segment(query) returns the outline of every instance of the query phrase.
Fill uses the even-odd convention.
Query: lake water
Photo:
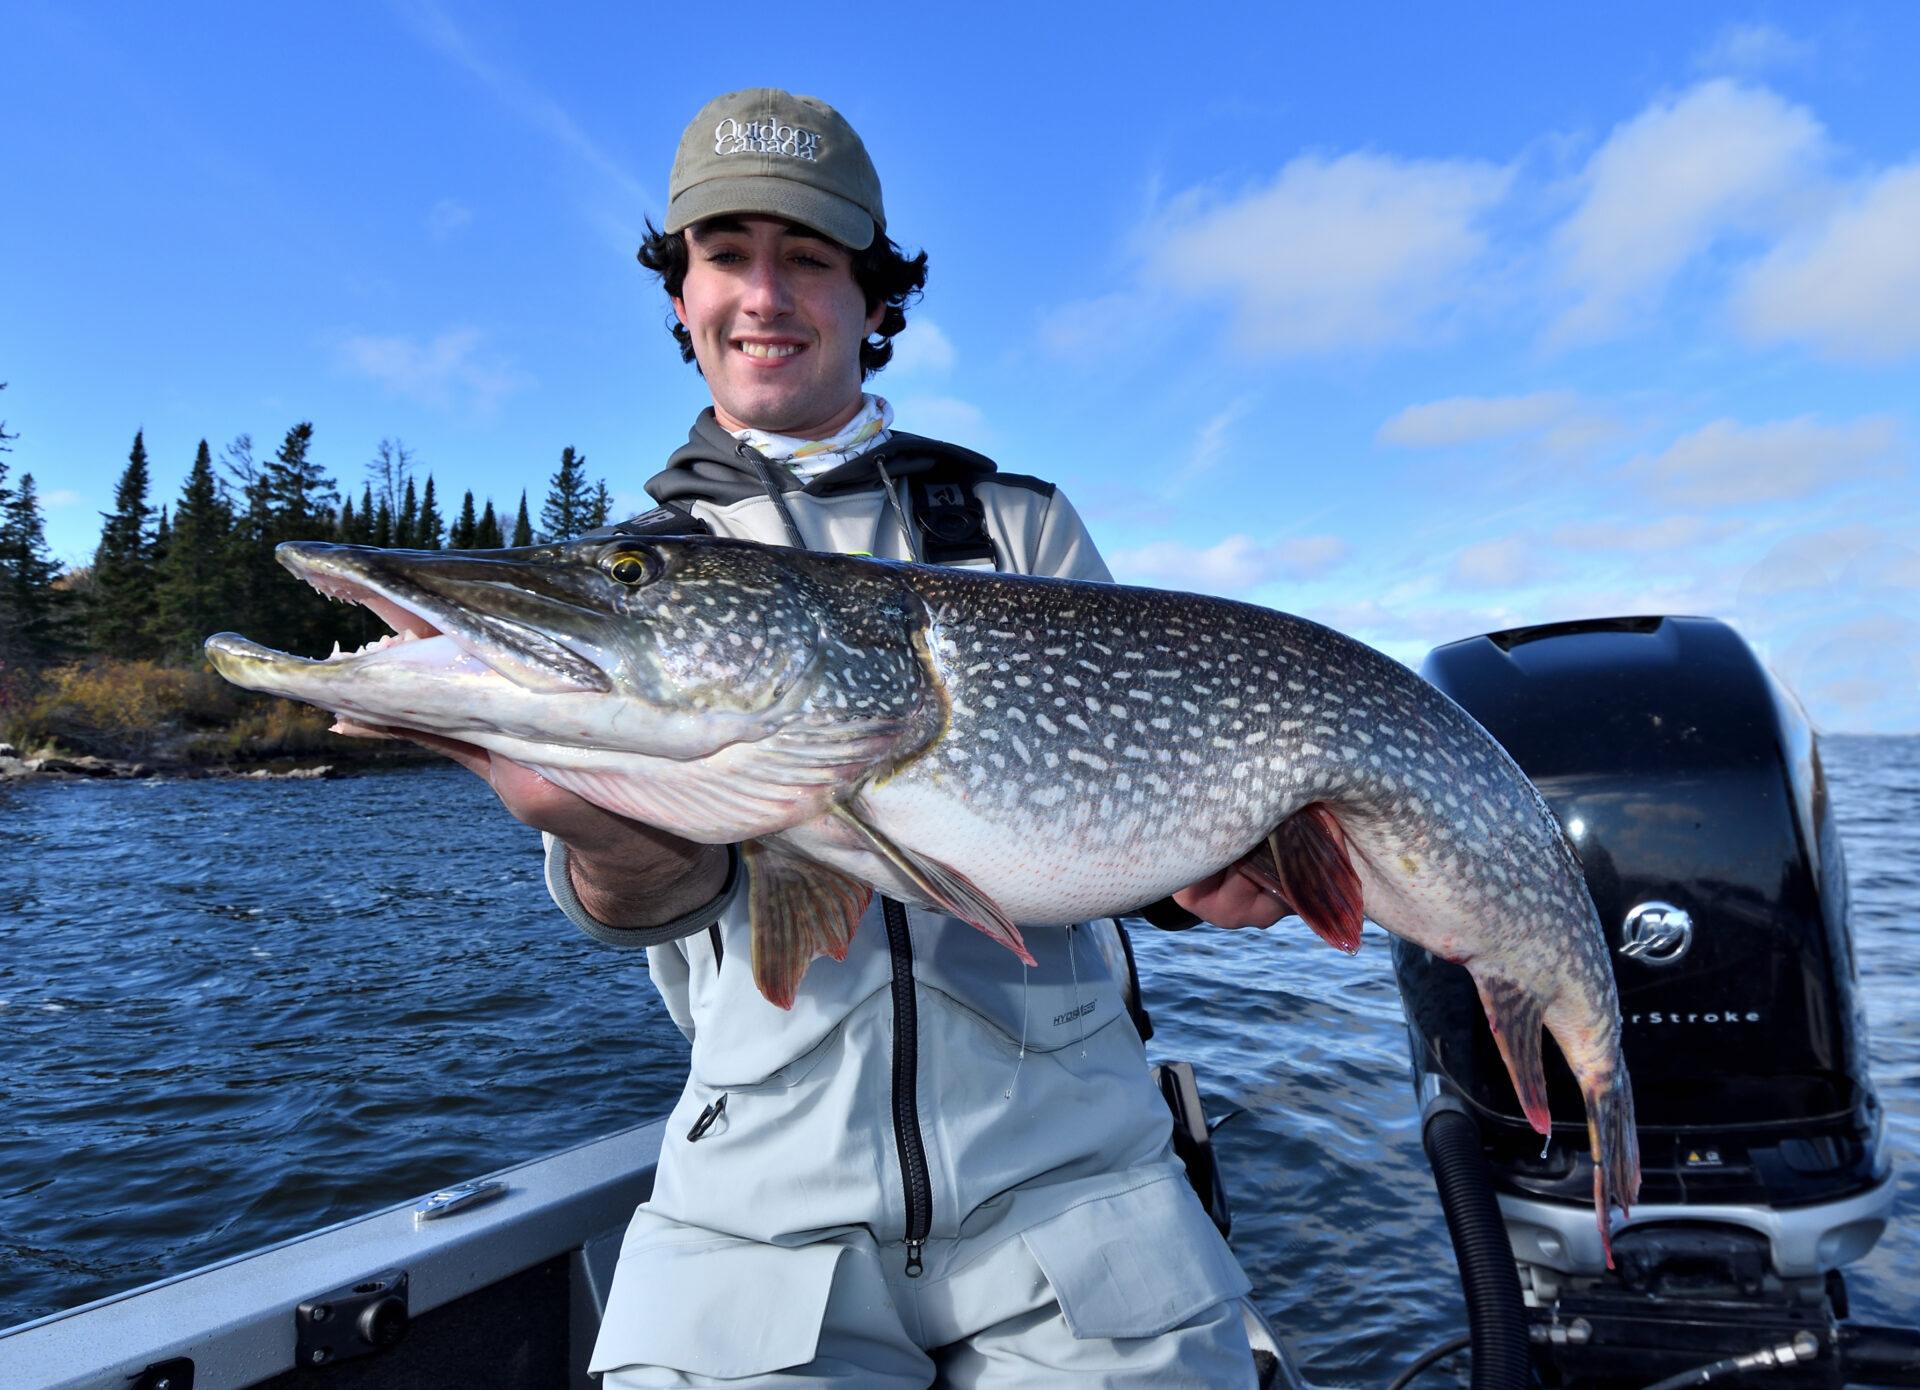
[[[662,1114],[678,1092],[687,1050],[647,981],[643,955],[595,946],[558,916],[541,885],[537,837],[510,820],[474,778],[449,767],[314,783],[61,784],[0,788],[0,1327],[112,1293]],[[1378,1386],[1413,1355],[1465,1328],[1450,1248],[1418,1136],[1404,1031],[1383,937],[1372,928],[1359,958],[1343,958],[1293,923],[1272,932],[1135,933],[1157,1057],[1192,1060],[1213,1113],[1244,1107],[1216,1136],[1236,1217],[1234,1244],[1265,1308],[1314,1383]],[[1895,1224],[1870,1257],[1848,1270],[1856,1319],[1920,1324],[1920,739],[1830,739],[1823,745],[1849,857],[1874,1067],[1900,1178]]]

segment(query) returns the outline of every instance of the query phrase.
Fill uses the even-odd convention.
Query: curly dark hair
[[[866,249],[850,251],[852,276],[863,294],[868,313],[884,304],[886,309],[875,332],[861,343],[859,354],[863,381],[886,366],[894,353],[892,339],[906,327],[906,306],[920,298],[926,281],[927,256],[924,250],[910,260],[893,240],[878,230]],[[636,256],[641,265],[658,275],[669,298],[680,298],[690,261],[685,231],[662,233],[647,219],[645,237]],[[669,312],[666,322],[684,360],[698,367],[690,332]]]

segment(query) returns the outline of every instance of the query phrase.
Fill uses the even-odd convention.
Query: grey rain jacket
[[[917,1267],[926,1241],[947,1270],[1022,1238],[1045,1274],[1075,1336],[1155,1336],[1248,1289],[1248,1281],[1190,1189],[1169,1145],[1170,1122],[1108,960],[1118,940],[1090,927],[1028,929],[1034,969],[960,919],[874,899],[843,962],[816,960],[789,1011],[770,1005],[754,986],[743,870],[718,905],[716,924],[682,919],[683,938],[647,947],[651,977],[692,1047],[689,1081],[669,1121],[653,1193],[642,1210],[681,1224],[636,1222],[625,1246],[592,1364],[596,1370],[641,1362],[698,1370],[724,1347],[727,1374],[753,1374],[809,1361],[841,1247],[829,1238],[859,1227],[871,1232],[886,1260]],[[807,484],[739,447],[707,411],[648,492],[688,511],[716,534],[827,550],[911,559],[908,526],[880,476],[910,514],[909,479],[935,466],[969,472],[1001,569],[1103,581],[1111,577],[1071,505],[1047,483],[999,473],[988,459],[899,434]],[[653,934],[605,928],[582,913],[566,881],[563,847],[549,845],[549,881],[567,914],[597,939],[620,944]],[[665,528],[649,514],[610,532]],[[757,1329],[746,1346],[737,1337],[742,1315]]]

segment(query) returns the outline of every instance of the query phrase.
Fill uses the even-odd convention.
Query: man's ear
[[[866,324],[865,336],[870,337],[876,332],[885,314],[887,306],[883,300],[869,315]]]
[[[670,296],[670,302],[672,306],[677,320],[682,326],[686,326],[688,321],[683,298]]]

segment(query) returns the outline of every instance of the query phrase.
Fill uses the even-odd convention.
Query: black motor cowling
[[[1618,1271],[1607,1272],[1592,1214],[1592,1168],[1579,1089],[1550,1039],[1546,1067],[1555,1126],[1546,1146],[1525,1120],[1466,971],[1396,939],[1393,950],[1422,1105],[1459,1106],[1476,1122],[1531,1306],[1568,1313],[1585,1297],[1779,1304],[1785,1327],[1810,1314],[1827,1272],[1866,1253],[1882,1231],[1893,1197],[1879,1105],[1868,1078],[1844,861],[1815,740],[1804,714],[1732,629],[1711,619],[1645,616],[1514,629],[1449,644],[1430,653],[1422,673],[1482,723],[1533,780],[1577,846],[1614,965],[1640,1134],[1643,1182],[1632,1225],[1614,1237]],[[1597,1304],[1585,1335],[1610,1325]],[[1680,1365],[1707,1346],[1674,1349]]]

